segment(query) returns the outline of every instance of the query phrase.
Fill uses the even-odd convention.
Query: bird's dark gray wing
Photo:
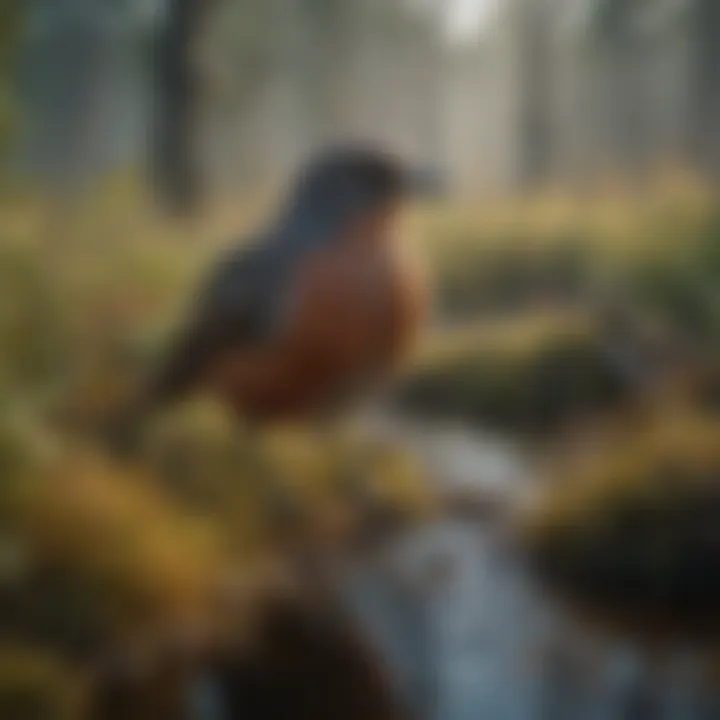
[[[181,397],[195,384],[210,360],[228,349],[260,343],[271,336],[278,323],[284,295],[284,284],[281,279],[282,262],[277,264],[272,244],[263,243],[246,246],[232,253],[222,262],[198,295],[188,321],[164,358],[148,386],[146,400],[153,405],[161,404]]]

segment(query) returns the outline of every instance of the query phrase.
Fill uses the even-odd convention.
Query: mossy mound
[[[14,474],[3,484],[0,496],[0,591],[3,607],[0,629],[4,637],[33,642],[66,657],[87,658],[108,647],[120,636],[171,623],[203,619],[209,612],[227,560],[222,530],[200,516],[187,511],[157,485],[147,473],[118,468],[86,449],[58,443],[57,438],[27,429],[12,436],[6,431],[5,446],[12,447]]]
[[[545,435],[580,417],[611,408],[623,400],[631,389],[620,367],[615,364],[589,324],[575,320],[531,317],[490,328],[482,326],[473,332],[439,340],[404,382],[398,392],[398,402],[404,408],[424,415],[473,421],[495,429],[530,435]]]
[[[584,610],[620,623],[632,630],[679,634],[720,632],[720,618],[717,613],[720,590],[720,423],[706,419],[672,417],[670,410],[665,420],[610,448],[575,462],[564,478],[547,486],[524,519],[523,534],[530,556],[541,577]]]
[[[84,684],[77,673],[73,673],[52,657],[32,649],[17,646],[3,648],[0,652],[0,717],[16,720],[75,720],[83,715],[85,689]]]

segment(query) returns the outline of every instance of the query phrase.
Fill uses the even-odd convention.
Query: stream
[[[350,569],[345,584],[345,600],[375,645],[409,710],[418,717],[434,720],[708,720],[720,718],[720,697],[706,677],[708,662],[699,650],[682,646],[653,659],[628,642],[594,635],[577,624],[537,587],[506,539],[504,506],[513,504],[528,486],[531,475],[516,450],[493,438],[458,427],[426,428],[399,426],[396,432],[443,483],[442,492],[461,498],[453,512],[432,523],[402,532]],[[462,512],[463,506],[495,508],[489,513]]]
[[[709,678],[710,660],[697,648],[679,646],[654,657],[625,639],[606,637],[581,626],[537,586],[508,539],[508,512],[531,486],[532,472],[517,448],[464,427],[423,427],[398,423],[384,430],[415,453],[441,485],[440,490],[449,499],[448,510],[433,521],[392,534],[345,564],[338,581],[341,601],[369,639],[410,716],[422,720],[720,720],[720,695]],[[193,716],[201,720],[229,720],[211,685],[198,686],[201,702]]]

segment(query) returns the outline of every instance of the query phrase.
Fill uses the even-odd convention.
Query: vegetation
[[[637,633],[705,634],[707,639],[717,634],[716,610],[720,589],[720,571],[716,532],[720,493],[720,456],[717,443],[719,429],[717,420],[684,415],[677,411],[636,432],[570,463],[545,491],[526,519],[525,538],[540,574],[585,612]]]
[[[667,322],[685,305],[709,312],[717,311],[713,300],[708,296],[717,272],[717,218],[712,194],[693,178],[674,171],[660,175],[640,193],[623,184],[610,184],[603,190],[585,199],[551,192],[519,205],[513,201],[475,209],[455,205],[423,218],[432,263],[440,282],[440,313],[451,318],[513,313],[540,306],[578,304],[602,311],[613,302],[642,307]],[[710,335],[717,330],[706,323],[704,329]]]
[[[482,324],[473,329],[442,335],[402,385],[398,396],[401,405],[414,412],[436,416],[463,418],[495,429],[535,436],[552,434],[579,417],[583,417],[619,406],[632,392],[631,382],[614,363],[591,325],[573,318],[551,317],[544,318],[530,315],[516,320]]]
[[[413,462],[401,450],[380,449],[368,459],[367,477],[354,475],[357,449],[353,438],[328,446],[308,433],[291,428],[251,439],[217,407],[198,402],[176,410],[149,427],[140,453],[130,463],[118,464],[104,454],[99,439],[145,369],[205,262],[219,249],[216,243],[182,245],[175,228],[160,220],[121,182],[68,218],[62,247],[47,238],[41,204],[9,200],[1,209],[3,234],[0,244],[0,281],[8,299],[0,310],[0,553],[0,633],[14,644],[0,660],[0,708],[13,707],[37,684],[37,703],[56,692],[56,677],[77,676],[80,696],[95,663],[141,640],[149,646],[187,628],[200,628],[201,642],[209,642],[217,624],[227,620],[226,586],[239,584],[244,590],[232,592],[234,602],[251,606],[267,592],[264,579],[284,554],[299,552],[306,541],[328,545],[350,539],[360,521],[358,499],[366,498],[366,507],[391,507],[408,520],[431,509],[432,501]],[[53,712],[35,706],[7,717],[65,718],[62,702],[51,700]],[[234,212],[227,219],[235,232],[245,221]],[[231,235],[220,218],[218,234]]]
[[[215,238],[230,237],[255,218],[241,208],[218,211],[207,225],[203,242],[187,242],[182,233],[151,212],[125,180],[118,180],[66,218],[61,245],[35,201],[15,199],[1,206],[0,278],[10,300],[0,310],[0,397],[0,597],[3,603],[3,632],[14,641],[7,658],[23,670],[0,677],[0,707],[32,683],[44,684],[52,696],[57,672],[77,679],[80,695],[91,659],[169,625],[211,627],[217,616],[218,593],[230,576],[256,587],[275,558],[308,542],[337,542],[357,526],[356,508],[390,508],[411,519],[432,510],[433,498],[414,462],[398,449],[380,447],[367,460],[366,478],[358,480],[351,447],[339,440],[332,446],[290,428],[250,440],[216,407],[194,403],[160,418],[147,432],[141,452],[131,465],[119,466],[103,455],[96,440],[152,357],[200,272],[221,246]],[[470,213],[459,207],[418,208],[409,221],[425,242],[441,289],[440,325],[400,388],[400,401],[432,415],[457,416],[512,432],[546,435],[632,400],[637,388],[607,355],[616,339],[605,321],[605,297],[640,299],[647,315],[657,319],[660,335],[710,356],[715,296],[702,289],[715,273],[715,221],[710,204],[698,187],[679,183],[633,205],[606,198],[577,216],[558,200]],[[711,509],[703,472],[715,472],[711,426],[697,432],[688,426],[677,442],[652,431],[631,463],[613,448],[597,466],[597,485],[628,488],[609,501],[602,492],[582,494],[582,472],[549,494],[529,536],[539,563],[567,583],[579,576],[591,589],[633,588],[638,597],[670,603],[686,595],[688,562],[715,562],[705,550],[712,538],[687,521],[699,504]],[[672,484],[661,471],[671,448],[678,449]],[[659,543],[670,554],[654,564],[643,565]],[[633,522],[610,519],[627,502]],[[644,369],[645,348],[636,355]],[[485,267],[496,268],[486,283]]]
[[[83,709],[81,681],[70,673],[55,659],[36,651],[21,647],[11,648],[5,647],[0,654],[0,714],[5,717],[21,720],[38,720],[45,717],[54,720],[75,720],[81,716]]]
[[[496,204],[479,212],[456,207],[436,210],[416,220],[425,235],[438,286],[438,332],[400,390],[400,403],[419,411],[468,418],[524,435],[555,433],[582,418],[633,404],[643,396],[666,393],[671,375],[707,375],[710,383],[720,345],[717,285],[718,222],[711,196],[697,183],[678,175],[667,175],[641,198],[621,188],[581,203],[550,196],[523,204]]]
[[[212,200],[244,183],[271,188],[309,149],[350,133],[378,140],[447,170],[450,182],[474,191],[481,177],[494,191],[516,188],[524,197],[485,204],[454,202],[416,210],[410,223],[423,239],[438,283],[437,331],[398,389],[398,403],[414,412],[460,419],[563,448],[586,432],[597,445],[594,419],[603,416],[601,438],[623,436],[553,473],[524,527],[527,546],[541,574],[579,603],[637,627],[684,617],[688,631],[708,625],[719,593],[717,411],[720,406],[720,226],[716,189],[661,167],[670,154],[715,180],[720,170],[717,127],[720,116],[720,5],[717,0],[505,0],[476,45],[446,44],[437,4],[398,0],[170,1],[163,13],[157,3],[0,2],[0,159],[53,191],[54,204],[23,196],[15,172],[0,197],[0,628],[0,718],[77,720],[97,662],[154,644],[157,636],[199,629],[204,640],[238,612],[221,604],[229,583],[234,601],[255,600],[276,560],[345,541],[372,518],[414,519],[433,509],[433,496],[413,460],[398,448],[376,447],[359,472],[352,442],[325,443],[293,428],[249,438],[217,408],[193,403],[156,420],[133,461],[122,465],[103,455],[101,440],[181,309],[178,305],[225,239],[240,235],[263,203],[207,209]],[[181,215],[206,206],[203,225],[171,225],[150,207],[133,180],[107,171],[139,166],[142,155],[165,205]],[[662,414],[649,428],[619,423],[638,408]],[[621,171],[630,182],[612,183],[602,174]],[[691,407],[682,417],[670,395]],[[572,192],[548,187],[569,182]]]

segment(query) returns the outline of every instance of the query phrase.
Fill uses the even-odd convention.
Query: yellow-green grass
[[[52,656],[32,648],[19,646],[4,646],[0,652],[0,716],[20,720],[34,720],[44,718],[51,720],[77,720],[85,715],[85,684],[78,674],[68,670],[65,666]]]
[[[12,467],[4,466],[1,503],[0,542],[3,560],[2,587],[5,612],[3,618],[3,635],[51,643],[59,651],[84,647],[89,653],[111,643],[122,632],[132,633],[160,623],[198,618],[207,612],[229,554],[222,527],[180,505],[158,487],[147,472],[119,468],[90,451],[43,433],[37,428],[8,428],[2,433],[6,454],[12,449],[14,460]]]
[[[521,537],[541,577],[563,597],[588,616],[650,638],[698,633],[717,638],[717,604],[720,599],[720,548],[717,531],[720,508],[720,423],[667,407],[667,413],[637,430],[567,461],[543,487],[521,520]]]
[[[467,420],[505,431],[542,436],[554,432],[584,416],[618,406],[632,390],[627,379],[609,357],[598,333],[589,319],[570,314],[541,313],[508,320],[478,323],[471,328],[438,333],[398,390],[400,405],[416,413]]]
[[[354,521],[347,483],[350,450],[332,451],[299,430],[257,441],[213,408],[192,405],[172,411],[149,428],[141,453],[129,465],[112,462],[94,442],[103,424],[121,408],[186,303],[197,280],[225,245],[248,229],[256,209],[232,208],[216,212],[209,222],[190,227],[163,220],[141,197],[116,189],[71,212],[26,200],[0,205],[0,284],[3,288],[0,331],[0,591],[5,605],[3,634],[55,653],[61,664],[76,655],[102,651],[170,627],[223,624],[217,598],[229,577],[263,593],[262,583],[284,546],[302,538],[287,536],[286,504],[301,518],[297,533],[311,528],[321,543],[341,540]],[[402,453],[381,459],[368,470],[370,493],[377,502],[398,506],[409,518],[431,505],[419,470]]]
[[[583,194],[545,194],[522,200],[497,200],[473,202],[454,202],[418,210],[414,219],[414,227],[427,233],[430,249],[440,257],[446,254],[462,253],[470,249],[480,253],[491,253],[509,244],[525,252],[545,253],[568,241],[584,244],[599,257],[612,258],[620,264],[634,258],[642,259],[675,246],[685,246],[689,240],[688,231],[698,226],[714,209],[714,195],[707,186],[690,177],[676,173],[659,176],[654,183],[646,185],[642,192],[619,186],[607,186],[603,191]]]
[[[161,218],[131,184],[119,180],[70,210],[23,197],[0,202],[0,347],[0,550],[19,561],[2,583],[13,581],[21,645],[26,632],[63,655],[78,637],[91,644],[167,618],[206,615],[219,579],[229,574],[254,574],[276,547],[278,519],[287,498],[310,526],[334,528],[357,484],[348,480],[351,452],[339,446],[331,450],[305,433],[285,432],[265,438],[259,457],[240,430],[212,410],[196,407],[175,410],[149,430],[143,451],[133,466],[116,466],[91,445],[96,431],[122,404],[180,314],[196,282],[224,246],[247,231],[264,211],[266,201],[223,205],[195,224],[180,225]],[[593,321],[580,312],[528,313],[527,303],[545,292],[525,293],[525,281],[539,267],[551,267],[549,286],[565,273],[574,286],[621,271],[629,279],[666,256],[662,277],[675,276],[675,257],[706,242],[710,210],[703,190],[682,184],[647,195],[572,202],[555,197],[537,203],[468,207],[452,204],[414,210],[408,221],[427,251],[443,295],[468,293],[452,309],[451,320],[467,314],[472,326],[432,338],[408,381],[433,385],[439,405],[509,429],[533,430],[566,417],[566,410],[589,410],[613,397],[598,350]],[[415,515],[433,504],[420,471],[405,454],[388,450],[374,455],[367,495]],[[512,322],[487,316],[489,306],[522,310]],[[681,276],[682,289],[696,286],[694,271]],[[32,598],[47,600],[31,614],[23,612]],[[506,276],[492,268],[508,266]]]
[[[150,647],[190,628],[200,643],[212,643],[220,631],[228,643],[227,628],[242,633],[260,603],[274,590],[273,569],[286,551],[300,551],[309,542],[320,549],[353,538],[357,498],[348,497],[345,477],[354,468],[340,447],[337,455],[294,430],[265,437],[261,447],[251,451],[228,426],[201,408],[164,420],[150,435],[146,452],[131,465],[118,465],[84,444],[46,431],[34,424],[7,424],[0,436],[3,482],[0,492],[0,593],[4,605],[0,629],[5,638],[46,649],[72,665],[86,668],[91,661],[138,641]],[[423,487],[418,467],[402,452],[389,450],[375,457],[366,470],[368,497],[381,508],[391,508],[411,522],[432,510],[432,496]],[[228,606],[228,588],[235,588]]]
[[[500,202],[470,206],[451,205],[418,213],[414,227],[424,237],[437,279],[441,309],[444,317],[465,317],[526,309],[541,303],[598,305],[617,302],[619,298],[655,313],[677,326],[695,325],[696,335],[713,335],[717,342],[720,309],[713,289],[720,274],[720,237],[718,217],[711,191],[690,179],[675,175],[664,177],[641,193],[624,189],[583,196],[550,196],[527,202]]]

